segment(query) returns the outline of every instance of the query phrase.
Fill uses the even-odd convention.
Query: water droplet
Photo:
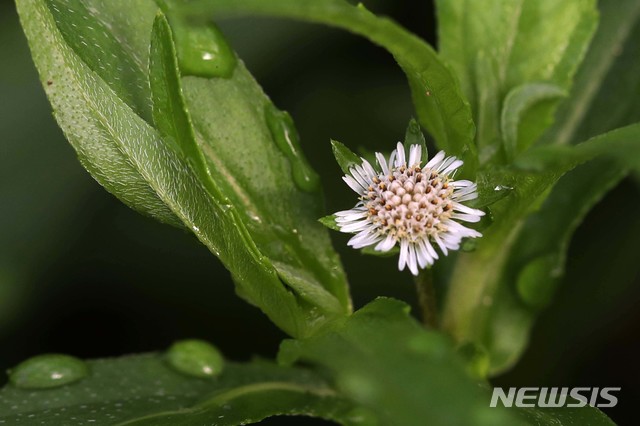
[[[292,177],[295,184],[303,191],[312,192],[316,191],[319,187],[319,178],[315,171],[310,167],[301,150],[299,144],[299,138],[292,119],[287,112],[281,111],[270,103],[265,109],[265,115],[268,127],[277,146],[289,159],[292,169]]]
[[[494,191],[510,191],[514,188],[507,186],[502,185],[498,185],[494,187]]]
[[[159,4],[166,15],[171,26],[177,53],[179,66],[183,76],[187,75],[209,78],[218,77],[227,78],[232,75],[237,63],[236,55],[219,29],[212,23],[185,19],[177,9],[172,8],[172,1],[160,1]]]
[[[43,389],[56,387],[75,382],[87,376],[89,372],[89,368],[85,362],[77,358],[71,356],[60,354],[46,354],[33,357],[21,363],[13,369],[9,371],[9,379],[12,384],[19,388],[32,389]]]
[[[207,342],[200,340],[191,339],[176,342],[171,346],[166,355],[168,363],[179,372],[196,377],[207,378],[213,377],[221,373],[224,365],[224,358],[217,348]]]
[[[174,30],[179,66],[182,74],[208,78],[217,77],[229,78],[233,73],[237,62],[235,54],[218,28],[212,24],[195,26],[183,24],[175,26]]]
[[[532,260],[523,267],[519,273],[516,283],[516,287],[521,298],[528,306],[540,309],[548,305],[551,300],[561,276],[561,268],[558,267],[558,258],[556,253],[538,257]]]

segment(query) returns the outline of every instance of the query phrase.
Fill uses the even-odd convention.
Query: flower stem
[[[439,325],[435,291],[433,280],[433,275],[431,270],[422,270],[415,279],[418,301],[422,309],[422,320],[425,326],[429,328],[438,328]]]

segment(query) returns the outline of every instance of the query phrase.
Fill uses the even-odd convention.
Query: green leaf
[[[314,365],[330,377],[338,392],[370,411],[380,426],[395,425],[412,426],[435,425],[492,425],[563,425],[586,424],[609,425],[614,424],[597,409],[589,407],[563,410],[516,409],[489,408],[490,394],[484,385],[479,385],[468,372],[468,368],[445,336],[433,331],[427,331],[410,316],[408,305],[395,300],[380,298],[368,304],[349,318],[330,325],[312,338],[301,340],[287,340],[280,346],[279,361],[287,365],[297,362]],[[473,366],[482,369],[487,368],[478,349],[462,348],[466,358],[485,366]]]
[[[152,1],[130,3],[102,2],[67,0],[21,0],[18,5],[35,61],[46,89],[59,123],[77,152],[81,162],[100,183],[130,206],[163,221],[188,227],[231,270],[239,294],[262,309],[276,324],[294,336],[308,335],[323,322],[346,314],[351,309],[346,280],[337,256],[331,247],[328,234],[315,220],[321,209],[321,194],[298,188],[293,181],[296,167],[304,161],[298,151],[296,159],[277,146],[267,124],[265,110],[272,105],[240,63],[231,79],[179,77],[170,32],[163,18],[156,22],[152,49],[153,59],[149,61],[149,43],[157,8]],[[118,94],[123,90],[118,80],[129,77],[103,69],[102,57],[115,54],[128,56],[127,63],[136,64],[137,79],[151,89],[152,118],[146,122],[142,117],[143,111],[127,98],[121,99]],[[93,55],[97,47],[105,49],[106,55]],[[113,45],[100,45],[104,40],[119,41]],[[278,202],[273,202],[273,194],[280,195]],[[133,13],[123,13],[130,6]]]
[[[476,182],[478,186],[478,198],[467,203],[469,206],[473,206],[475,208],[484,208],[496,203],[511,194],[514,189],[513,187],[506,184],[505,182],[495,178],[491,173],[487,173],[483,171],[479,171]]]
[[[58,122],[66,121],[78,123],[72,129],[62,125],[68,139],[74,144],[83,165],[102,186],[117,196],[126,204],[142,213],[176,226],[183,226],[181,221],[159,197],[150,183],[137,171],[135,166],[122,151],[115,147],[99,143],[104,139],[111,139],[113,128],[104,124],[109,117],[97,116],[87,117],[87,112],[67,101],[65,110],[56,110],[57,103],[62,103],[65,96],[73,99],[76,95],[65,79],[67,70],[59,63],[68,61],[67,57],[52,58],[43,47],[51,43],[47,41],[35,41],[36,37],[42,38],[40,31],[58,32],[52,19],[59,15],[53,15],[41,4],[23,8],[19,7],[23,26],[28,36],[34,60],[39,68],[41,80],[50,99],[57,98],[53,108]],[[113,66],[99,66],[104,55],[95,55],[95,49],[86,49],[98,61],[96,68],[113,70]],[[89,93],[79,99],[80,105],[95,104],[96,100],[91,98]],[[115,81],[107,87],[121,93],[128,90]],[[64,45],[65,49],[52,49],[53,51],[64,50],[65,54],[70,50],[61,38],[57,37],[54,43]],[[112,55],[124,54],[110,42],[104,47],[113,48]],[[79,32],[77,44],[84,42],[89,44],[83,34]],[[125,98],[124,103],[133,108],[134,100]],[[78,66],[84,67],[87,74],[92,71],[83,63]],[[127,73],[132,73],[133,69],[123,65]],[[110,173],[104,173],[105,165],[109,165]],[[105,74],[111,75],[110,71],[104,70]],[[73,20],[66,23],[69,27]],[[135,95],[138,99],[144,95]],[[59,11],[61,6],[53,10]],[[28,14],[28,18],[23,15]]]
[[[555,85],[546,83],[527,83],[511,90],[505,98],[501,116],[501,131],[503,139],[504,147],[508,160],[513,160],[518,153],[526,150],[529,146],[523,146],[522,139],[518,134],[521,117],[532,107],[542,101],[547,100],[551,100],[566,96],[565,90]]]
[[[500,90],[506,75],[506,69],[510,53],[509,48],[513,43],[518,29],[518,24],[524,0],[509,1],[493,0],[478,2],[463,0],[436,0],[438,27],[439,53],[451,65],[459,79],[463,92],[469,100],[476,120],[481,113],[480,91],[484,88],[477,84],[478,78],[477,73],[479,57],[489,67],[494,68],[491,74],[500,79],[496,89]],[[480,79],[486,81],[487,77]]]
[[[319,222],[328,228],[336,231],[340,231],[340,227],[337,225],[336,220],[336,216],[334,215],[328,215],[318,219]]]
[[[230,78],[207,79],[195,77],[183,77],[182,87],[191,117],[196,140],[189,143],[193,152],[186,152],[200,177],[212,190],[221,203],[236,207],[251,236],[261,250],[269,259],[281,278],[311,311],[324,316],[327,320],[348,313],[351,308],[346,279],[337,256],[331,246],[328,234],[316,221],[322,210],[322,197],[318,189],[318,177],[308,164],[299,147],[297,132],[290,116],[274,107],[241,63]],[[255,297],[248,293],[247,297],[251,302]],[[274,204],[274,196],[280,199]],[[240,295],[246,295],[241,288]]]
[[[516,162],[523,169],[535,169],[537,173],[527,173],[506,169],[496,169],[485,177],[490,183],[505,179],[506,185],[514,188],[513,195],[498,202],[492,208],[495,217],[494,224],[486,230],[474,253],[460,253],[451,277],[443,317],[443,324],[461,343],[470,342],[485,348],[489,354],[491,362],[490,374],[497,374],[512,366],[517,360],[527,342],[528,331],[541,307],[549,301],[562,274],[566,247],[574,230],[591,206],[633,167],[639,167],[640,125],[632,125],[600,136],[575,146],[543,146],[527,151]],[[559,178],[579,164],[597,158],[585,165],[561,179]],[[536,208],[540,211],[531,215]]]
[[[617,166],[611,159],[599,159],[577,168],[562,178],[555,187],[538,212],[527,219],[512,248],[497,283],[498,289],[493,297],[493,308],[486,329],[486,337],[482,342],[491,353],[493,372],[503,371],[514,365],[526,348],[531,327],[537,316],[553,297],[557,287],[562,281],[567,252],[573,233],[591,208],[625,176],[626,170]]]
[[[138,56],[132,46],[121,42],[107,24],[93,17],[93,1],[71,0],[43,0],[48,7],[58,29],[62,33],[66,43],[74,52],[82,52],[81,58],[89,68],[98,75],[115,92],[116,96],[129,106],[137,114],[151,124],[151,98],[149,88],[146,63]],[[137,7],[123,8],[120,13],[128,11],[132,14],[138,13]],[[149,32],[153,17],[147,27]],[[149,50],[147,42],[145,49]]]
[[[373,412],[382,425],[453,425],[515,425],[520,423],[505,410],[488,407],[489,395],[467,376],[463,364],[445,337],[437,333],[427,331],[408,315],[409,307],[401,302],[389,299],[378,299],[357,312],[347,320],[332,326],[312,338],[301,341],[285,341],[280,348],[279,361],[289,364],[300,361],[317,365],[327,371],[338,391]]]
[[[547,142],[560,144],[575,143],[623,126],[640,121],[640,110],[634,96],[629,96],[630,93],[637,93],[640,86],[640,57],[637,53],[637,46],[640,40],[640,3],[634,0],[621,0],[613,2],[602,0],[598,3],[600,15],[599,26],[583,62],[575,78],[575,84],[567,101],[563,103],[558,112],[555,126],[544,136]]]
[[[197,142],[204,156],[208,172],[213,180],[237,211],[257,246],[273,265],[281,278],[300,299],[302,303],[321,308],[319,313],[328,319],[348,313],[351,308],[346,279],[338,257],[331,245],[328,233],[316,220],[323,212],[322,194],[318,190],[310,191],[295,179],[305,179],[307,166],[297,147],[297,134],[286,114],[276,110],[241,63],[231,79],[204,79],[196,77],[186,77],[182,80],[185,97],[193,122]],[[268,122],[275,117],[278,121],[275,125]]]
[[[85,362],[90,372],[86,378],[71,384],[49,389],[30,390],[8,385],[0,390],[0,424],[38,425],[69,426],[85,424],[106,425],[192,425],[213,424],[227,426],[256,423],[267,417],[278,415],[305,415],[333,420],[345,425],[356,425],[356,420],[351,418],[355,406],[339,396],[318,376],[306,370],[277,366],[267,361],[256,361],[246,364],[228,363],[222,375],[206,379],[181,373],[171,367],[168,359],[159,353]]]
[[[176,144],[176,148],[191,162],[191,166],[198,175],[200,179],[215,196],[221,197],[218,190],[213,190],[212,181],[207,171],[203,156],[196,141],[191,120],[183,96],[177,58],[171,29],[165,16],[159,12],[154,22],[150,43],[149,72],[149,82],[151,90],[153,118],[155,126],[165,139]]]
[[[196,0],[185,3],[175,3],[179,8],[194,19],[209,16],[221,17],[227,15],[254,14],[270,16],[280,16],[337,26],[365,37],[388,50],[394,57],[407,76],[418,116],[422,124],[434,137],[438,146],[449,154],[461,156],[465,152],[470,151],[469,163],[471,168],[475,160],[475,147],[473,143],[474,127],[469,106],[462,94],[455,76],[440,59],[432,48],[422,40],[386,18],[376,16],[361,6],[356,7],[343,0],[318,0],[311,2],[302,2],[294,0],[274,0],[266,2],[259,0]]]
[[[599,156],[607,156],[615,159],[625,168],[640,170],[640,122],[595,137],[587,141],[573,146],[561,145],[554,145],[542,146],[531,150],[517,160],[516,165],[525,170],[542,171],[551,170],[568,171],[580,164]]]
[[[639,167],[638,158],[640,146],[640,126],[634,125],[606,134],[575,146],[553,146],[539,148],[547,155],[542,162],[544,168],[559,167],[565,170],[596,155],[600,157],[576,168],[559,180],[538,211],[527,218],[512,247],[504,268],[496,278],[498,291],[494,297],[492,311],[484,343],[491,352],[493,371],[501,371],[513,365],[526,347],[529,331],[538,313],[548,304],[563,276],[567,250],[573,233],[591,208],[628,173],[629,166]]]
[[[363,161],[360,157],[343,144],[335,140],[331,140],[332,151],[335,158],[338,164],[345,175],[350,174],[350,169],[355,165],[361,165]]]
[[[232,270],[241,268],[240,282],[259,282],[263,286],[270,285],[274,292],[281,291],[283,297],[281,304],[296,305],[278,280],[274,271],[263,262],[237,224],[222,206],[214,204],[190,171],[187,165],[161,138],[155,131],[120,100],[113,91],[86,66],[63,40],[54,23],[47,7],[40,1],[19,1],[18,8],[42,80],[54,81],[46,88],[57,118],[67,137],[76,150],[81,161],[97,180],[124,201],[158,216],[158,211],[167,211],[196,232],[197,236]],[[276,322],[296,324],[295,313],[283,316],[276,315]]]
[[[416,120],[412,118],[409,123],[406,130],[405,135],[404,143],[406,150],[412,145],[420,145],[422,148],[422,158],[424,159],[428,158],[428,149],[426,145],[426,140],[422,131],[420,125]]]
[[[528,83],[541,82],[553,84],[567,92],[571,86],[572,77],[581,61],[597,24],[597,13],[594,0],[563,1],[549,0],[494,0],[479,2],[463,0],[438,0],[437,5],[439,28],[440,51],[444,59],[451,64],[459,76],[464,93],[470,99],[475,118],[478,123],[478,143],[482,147],[494,144],[500,139],[496,133],[500,130],[498,121],[505,95],[517,87]],[[558,101],[542,103],[526,111],[521,120],[520,145],[529,146],[550,124]]]
[[[499,129],[500,122],[499,121],[500,108],[502,100],[500,92],[501,88],[496,66],[492,59],[481,50],[475,59],[474,80],[478,106],[475,118],[477,130],[476,139],[480,149],[480,163],[485,163],[494,158],[498,151],[498,142],[500,138]]]
[[[569,426],[574,425],[605,426],[615,426],[615,423],[602,412],[596,408],[588,406],[577,408],[568,407],[535,409],[521,409],[520,413],[531,425],[565,425]]]

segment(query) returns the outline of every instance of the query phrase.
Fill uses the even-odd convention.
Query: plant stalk
[[[419,304],[422,310],[422,320],[424,325],[429,328],[437,329],[439,326],[435,289],[433,279],[433,274],[431,270],[422,270],[415,279],[416,288]]]

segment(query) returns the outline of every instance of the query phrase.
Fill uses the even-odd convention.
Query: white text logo
[[[526,387],[520,388],[510,387],[506,392],[504,388],[497,387],[493,389],[493,393],[490,404],[491,407],[496,407],[499,401],[502,406],[506,407],[510,407],[514,406],[523,408],[530,407],[583,407],[587,405],[600,408],[613,407],[618,403],[618,398],[612,394],[621,390],[621,387],[602,387],[604,388],[578,387],[571,388],[565,387]]]

